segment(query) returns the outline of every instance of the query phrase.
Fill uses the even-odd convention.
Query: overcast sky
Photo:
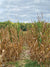
[[[0,0],[0,21],[5,21],[10,20],[14,22],[18,21],[19,19],[20,22],[27,21],[25,22],[30,21],[32,21],[30,20],[35,21],[36,20],[37,22],[37,12],[40,17],[41,13],[43,13],[43,16],[44,20],[49,21],[50,21],[50,0]]]

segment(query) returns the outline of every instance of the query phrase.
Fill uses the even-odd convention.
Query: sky
[[[7,21],[9,20],[13,22],[18,22],[16,21],[22,22],[26,22],[37,21],[37,16],[40,16],[40,18],[42,14],[43,16],[43,20],[48,21],[50,22],[50,0],[0,0],[0,22]]]

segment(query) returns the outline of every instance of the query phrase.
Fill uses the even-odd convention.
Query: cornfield
[[[46,65],[44,66],[47,67],[45,66],[50,64],[50,23],[38,22],[37,23],[33,23],[29,24],[31,23],[26,24],[28,23],[22,25],[24,25],[21,30],[21,26],[22,26],[19,22],[16,26],[15,22],[14,25],[9,23],[7,24],[3,24],[5,25],[4,27],[1,23],[0,30],[0,64],[6,64],[6,63],[11,61],[14,62],[20,59],[20,55],[23,49],[24,42],[26,42],[30,49],[29,48],[30,52],[30,59],[33,61],[37,61],[39,65],[40,64],[41,65],[42,64]],[[25,35],[23,32],[24,32],[22,29],[26,30],[26,31]]]
[[[33,61],[37,60],[40,65],[42,63],[46,65],[47,63],[49,66],[50,62],[50,24],[48,23],[39,22],[37,23],[33,23],[32,27],[29,31],[28,29],[27,36],[27,41],[26,39],[28,46],[29,44],[30,50],[30,57]],[[45,67],[46,67],[46,66],[45,65]]]
[[[1,28],[0,31],[0,55],[2,55],[2,63],[7,63],[5,62],[13,61],[13,62],[19,59],[20,54],[22,50],[23,42],[24,38],[23,40],[23,34],[21,30],[20,29],[20,28],[17,28],[17,29],[12,26],[10,26],[12,27],[8,26],[5,28]],[[19,31],[17,30],[19,29]],[[17,32],[18,32],[18,33],[17,34]]]

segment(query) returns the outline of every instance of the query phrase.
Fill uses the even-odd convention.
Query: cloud
[[[19,17],[27,17],[27,15],[23,14],[25,15],[19,15]]]
[[[1,19],[6,20],[9,18],[6,18],[7,16],[13,19],[10,20],[14,19],[16,19],[16,16],[18,20],[21,21],[28,21],[29,19],[29,22],[32,18],[32,20],[36,19],[37,15],[37,12],[40,16],[41,12],[44,14],[44,18],[47,18],[47,20],[50,16],[50,0],[0,0],[0,17],[5,17]],[[12,20],[14,21],[16,20]]]
[[[24,23],[31,23],[30,19],[29,21],[24,21]]]
[[[50,13],[48,14],[44,14],[44,16],[49,18],[50,17]]]
[[[41,0],[34,0],[34,4],[35,2],[36,4],[41,2],[39,1]]]
[[[8,10],[12,12],[13,11],[21,11],[23,9],[17,8],[12,8],[11,10],[11,8]]]
[[[2,5],[2,2],[0,2],[0,5]]]

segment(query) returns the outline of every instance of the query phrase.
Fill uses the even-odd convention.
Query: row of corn
[[[21,32],[19,25],[17,28],[13,28],[15,27],[8,25],[10,26],[8,26],[5,28],[1,28],[0,31],[0,56],[3,58],[0,60],[0,64],[2,60],[2,63],[6,64],[4,63],[8,62],[13,61],[13,62],[19,59],[20,54],[22,50],[23,42],[24,38],[23,40],[23,35],[22,30]]]
[[[30,57],[33,61],[36,60],[37,60],[39,64],[43,63],[44,64],[50,64],[50,23],[38,22],[37,23],[33,23],[32,26],[32,28],[27,31],[27,41],[26,39],[28,46],[29,44],[30,50]]]

